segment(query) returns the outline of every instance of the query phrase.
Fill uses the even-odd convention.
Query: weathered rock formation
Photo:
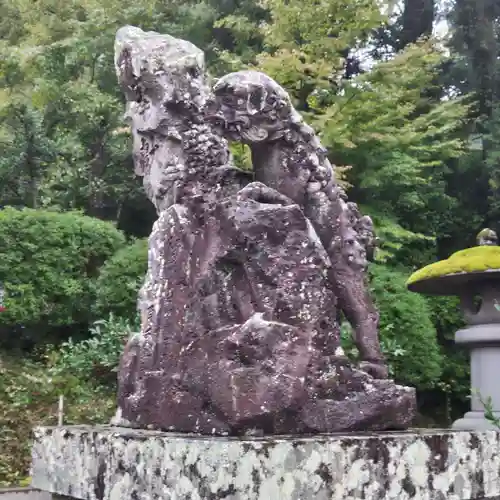
[[[291,180],[252,182],[252,176],[233,167],[226,140],[206,117],[210,90],[206,82],[203,52],[188,42],[126,26],[118,32],[116,42],[116,67],[119,80],[127,99],[127,116],[132,126],[136,172],[143,176],[146,192],[160,215],[150,237],[148,271],[139,302],[143,320],[140,333],[128,341],[119,370],[118,412],[115,424],[208,434],[296,433],[407,428],[415,412],[415,390],[395,385],[391,380],[377,378],[353,365],[340,349],[338,314],[338,285],[332,286],[332,252],[326,247],[317,222],[309,219],[306,202],[300,202],[280,185]],[[358,272],[363,273],[365,259],[354,224],[347,222],[354,253],[347,252],[346,259],[359,254],[362,264]],[[348,240],[335,229],[330,241]],[[345,209],[341,215],[353,218],[353,212]]]

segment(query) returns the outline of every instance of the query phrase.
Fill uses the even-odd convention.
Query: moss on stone
[[[411,275],[407,282],[407,285],[420,281],[455,274],[464,273],[481,272],[491,270],[500,270],[500,246],[478,246],[456,252],[447,259],[436,262],[418,270]]]

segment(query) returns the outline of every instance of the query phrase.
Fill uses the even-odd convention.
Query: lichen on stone
[[[150,499],[189,500],[332,500],[355,499],[384,500],[474,500],[500,498],[500,433],[493,431],[482,432],[426,430],[416,432],[321,435],[317,436],[289,436],[226,438],[205,437],[103,426],[67,426],[56,428],[38,428],[34,430],[32,477],[33,487],[75,499],[98,500]]]
[[[500,246],[477,246],[456,252],[447,259],[439,261],[424,267],[418,270],[411,275],[407,282],[407,286],[420,281],[446,276],[449,275],[500,270]]]

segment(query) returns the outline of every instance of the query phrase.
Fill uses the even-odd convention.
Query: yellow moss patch
[[[456,252],[447,259],[429,265],[414,272],[407,281],[407,285],[420,281],[452,274],[474,272],[478,272],[496,269],[500,270],[500,246],[478,246]]]

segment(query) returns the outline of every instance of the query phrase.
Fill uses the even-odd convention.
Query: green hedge
[[[456,331],[466,326],[464,319],[459,307],[459,297],[433,297],[427,299],[432,313],[433,322],[436,327],[438,336],[438,340],[445,355],[446,361],[443,367],[442,382],[442,389],[450,395],[453,399],[463,403],[469,403],[468,398],[470,394],[470,376],[469,353],[465,347],[455,343],[454,339]]]
[[[380,329],[382,342],[388,345],[397,345],[400,350],[398,356],[387,355],[394,369],[395,378],[399,381],[413,386],[421,390],[433,387],[439,382],[443,369],[444,359],[438,342],[436,329],[432,320],[432,312],[425,297],[408,291],[406,285],[407,273],[380,265],[371,265],[370,270],[372,294],[380,312]]]
[[[148,239],[141,239],[121,249],[111,258],[105,264],[97,281],[97,296],[94,311],[95,318],[107,318],[111,313],[116,317],[131,319],[136,318],[137,310],[137,299],[139,290],[143,283],[147,268]]]
[[[86,216],[78,212],[60,212],[26,209],[20,210],[8,207],[0,211],[0,281],[5,289],[5,311],[0,314],[0,346],[9,348],[53,341],[61,331],[66,330],[74,334],[79,325],[86,330],[91,320],[91,309],[96,297],[96,282],[100,268],[108,258],[125,245],[125,236],[110,223]]]

